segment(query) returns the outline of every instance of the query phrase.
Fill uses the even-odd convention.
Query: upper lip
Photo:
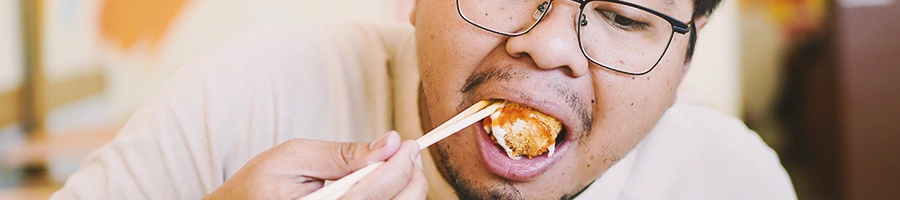
[[[495,86],[497,87],[481,88],[477,89],[463,105],[470,105],[480,100],[487,99],[498,99],[520,104],[531,108],[555,118],[561,122],[568,135],[569,136],[563,139],[576,138],[572,135],[582,131],[575,129],[574,123],[577,122],[577,116],[570,107],[565,104],[563,99],[559,99],[515,88],[503,86]]]

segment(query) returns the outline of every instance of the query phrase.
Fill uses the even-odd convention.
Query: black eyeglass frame
[[[618,0],[570,0],[579,3],[579,17],[576,23],[579,46],[584,56],[593,63],[613,71],[630,75],[643,75],[648,73],[654,69],[665,55],[667,52],[675,32],[683,35],[692,30],[693,20],[688,22],[684,22],[675,18],[646,7],[629,2]],[[608,66],[597,61],[587,54],[581,41],[582,36],[581,31],[582,24],[586,24],[583,13],[585,7],[589,2],[601,1],[619,4],[639,9],[650,13],[662,18],[671,24],[672,30],[670,37],[665,49],[652,67],[642,72],[631,72],[618,69]],[[511,37],[520,36],[528,33],[529,32],[540,23],[552,7],[553,0],[548,0],[541,5],[547,5],[546,9],[536,21],[529,27],[523,31],[514,33],[504,32],[483,26],[467,18],[460,8],[459,1],[461,0],[457,0],[457,10],[460,16],[465,21],[472,25],[493,33]]]

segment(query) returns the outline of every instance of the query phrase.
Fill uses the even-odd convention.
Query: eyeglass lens
[[[585,5],[577,22],[580,43],[585,54],[589,59],[598,64],[614,70],[632,74],[640,74],[645,73],[652,69],[664,54],[673,34],[673,30],[670,23],[661,17],[640,9],[619,3],[604,1],[591,1]],[[550,6],[548,0],[523,0],[519,1],[499,0],[458,0],[460,14],[468,21],[491,31],[507,35],[519,35],[533,27],[546,13]]]
[[[548,0],[515,0],[511,1],[507,0],[458,0],[459,9],[466,19],[485,28],[508,35],[517,35],[526,31],[537,22],[542,17],[543,13],[541,9],[547,10],[549,5]]]

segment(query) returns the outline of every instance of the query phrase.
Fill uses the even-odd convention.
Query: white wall
[[[23,59],[21,38],[20,33],[21,31],[19,7],[19,1],[15,0],[2,0],[0,3],[0,93],[6,92],[15,89],[19,84],[23,75]]]
[[[96,73],[101,70],[99,65],[98,24],[97,16],[101,0],[44,0],[43,24],[42,37],[42,48],[43,70],[45,78],[49,81],[65,80],[90,74]]]
[[[693,62],[687,76],[679,89],[680,101],[692,101],[709,105],[727,114],[741,116],[742,111],[741,100],[741,75],[740,48],[739,15],[738,2],[733,0],[724,0],[714,13],[706,26],[700,31]]]

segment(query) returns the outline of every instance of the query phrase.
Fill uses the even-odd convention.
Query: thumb
[[[306,140],[300,139],[290,142],[289,147],[293,160],[300,165],[301,175],[318,179],[331,180],[338,179],[346,175],[362,168],[372,163],[386,160],[398,150],[400,146],[400,137],[397,132],[392,131],[383,135],[374,141],[370,142],[359,142],[355,143],[345,142],[332,142],[313,140]]]

